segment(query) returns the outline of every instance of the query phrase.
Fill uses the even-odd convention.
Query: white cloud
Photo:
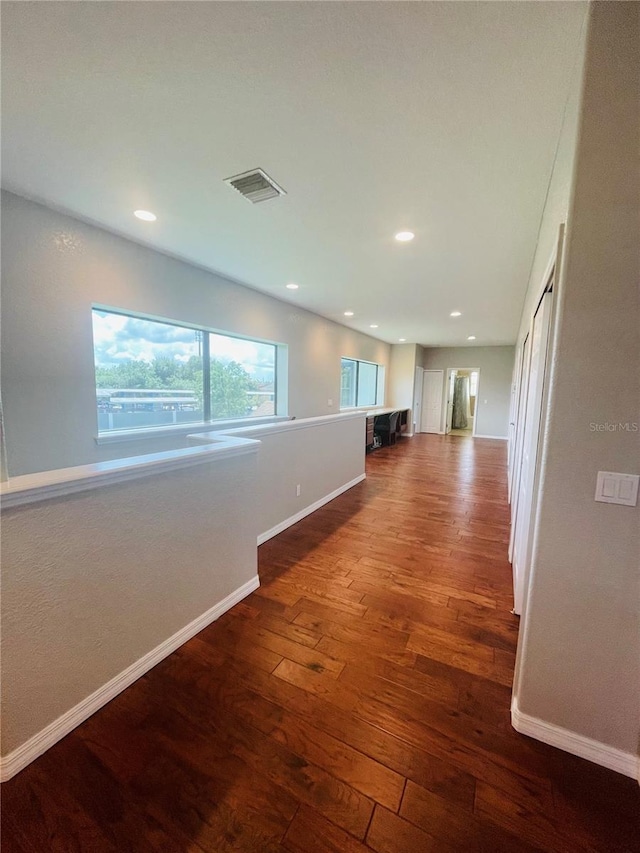
[[[170,357],[183,362],[201,353],[196,330],[184,327],[126,316],[93,309],[93,330],[95,361],[99,366],[111,366],[127,360],[140,360],[151,362],[157,357]],[[273,379],[273,346],[212,333],[210,337],[211,356],[224,362],[235,361],[241,364],[246,371],[261,378]]]

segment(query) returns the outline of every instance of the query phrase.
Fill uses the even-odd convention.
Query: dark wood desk
[[[375,422],[377,417],[386,416],[398,411],[399,415],[397,422],[395,435],[399,438],[404,433],[408,431],[410,409],[385,408],[370,411],[367,415],[366,421],[365,442],[365,447],[367,451],[374,449],[375,439]]]

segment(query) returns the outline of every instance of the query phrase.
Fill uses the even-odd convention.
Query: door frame
[[[552,375],[554,371],[553,355],[557,348],[557,320],[560,309],[565,243],[566,224],[562,223],[559,228],[555,247],[547,265],[533,307],[529,323],[526,330],[522,348],[529,338],[529,361],[535,317],[547,292],[553,292],[549,322],[546,355],[540,411],[540,420],[532,482],[531,511],[529,531],[528,557],[524,572],[523,592],[520,616],[525,617],[537,541],[540,488],[543,468],[546,460],[546,448],[545,439],[547,415],[549,410]],[[513,563],[518,505],[523,435],[519,447],[517,435],[520,430],[522,418],[526,418],[527,387],[524,400],[524,411],[517,412],[514,468],[513,481],[510,486],[511,498],[511,526],[509,548],[509,560]],[[523,358],[521,378],[528,385],[529,365],[525,365]],[[516,680],[517,682],[520,646],[519,642],[516,663]],[[521,632],[524,623],[521,619]]]
[[[509,495],[511,510],[510,518],[511,526],[508,556],[511,563],[513,552],[514,532],[517,510],[523,435],[525,422],[531,348],[532,325],[526,335],[521,348],[521,359],[520,372],[517,390],[518,400],[513,435],[513,451],[510,469]]]
[[[510,539],[514,586],[514,612],[520,616],[523,610],[531,560],[536,509],[540,449],[544,433],[544,391],[548,381],[549,342],[552,335],[552,327],[554,295],[552,288],[553,278],[535,314],[531,339],[530,354],[525,403],[526,407],[522,436],[514,516]],[[525,482],[523,480],[524,462],[528,459]],[[520,492],[526,484],[528,486],[521,497]],[[535,373],[532,378],[532,370],[535,366]]]
[[[452,385],[454,382],[454,371],[457,376],[457,368],[447,368],[447,373],[445,381],[444,420],[444,433],[448,435],[451,431],[453,406],[452,391]],[[450,405],[451,407],[451,424],[450,421]]]
[[[480,393],[481,373],[481,369],[477,367],[448,367],[446,373],[446,380],[444,390],[443,411],[444,419],[442,423],[442,431],[447,435],[448,419],[449,391],[452,372],[457,372],[461,371],[470,373],[474,372],[478,374],[478,378],[476,400],[476,406],[473,418],[473,424],[471,437],[475,437],[477,430],[477,418]]]
[[[415,369],[414,378],[413,404],[412,415],[412,430],[414,434],[421,433],[423,387],[423,377],[424,371],[423,367],[416,365]]]
[[[548,449],[545,440],[548,414],[553,403],[554,387],[554,376],[556,369],[555,356],[557,352],[559,335],[558,318],[561,313],[561,305],[564,295],[564,260],[566,223],[562,223],[559,227],[555,250],[548,264],[535,302],[536,310],[552,276],[554,296],[552,309],[541,412],[541,428],[539,439],[534,483],[531,557],[525,581],[524,597],[520,622],[512,694],[512,724],[519,731],[514,715],[514,708],[518,707],[521,679],[521,663],[528,637],[527,625],[529,593],[535,575],[539,532],[540,500],[544,471],[546,466]],[[533,315],[526,333],[530,335],[533,319]]]
[[[527,334],[522,345],[516,349],[511,389],[511,397],[509,414],[507,475],[508,483],[508,503],[512,504],[513,490],[513,484],[515,463],[516,435],[520,405],[520,396],[523,378],[524,365],[528,336]]]

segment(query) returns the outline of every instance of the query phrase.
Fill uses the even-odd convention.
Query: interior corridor
[[[261,588],[174,653],[3,787],[3,851],[16,851],[233,851],[309,853],[422,853],[426,851],[638,851],[638,787],[633,781],[515,733],[510,724],[509,704],[519,620],[512,615],[511,569],[507,559],[506,442],[488,440],[460,441],[448,436],[418,435],[367,457],[367,480],[259,548]]]

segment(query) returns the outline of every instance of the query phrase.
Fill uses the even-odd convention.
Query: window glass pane
[[[92,311],[98,423],[99,431],[170,425],[203,421],[203,377],[201,332],[188,328],[95,309]]]
[[[343,358],[341,361],[341,399],[340,404],[341,408],[356,407],[356,394],[357,362],[350,359]]]
[[[378,401],[378,387],[381,367],[377,364],[353,359],[341,358],[341,397],[340,404],[341,408],[353,408],[357,406],[375,406]]]
[[[378,365],[361,361],[359,364],[357,393],[357,406],[371,406],[376,404],[377,390],[377,379]]]
[[[277,346],[164,322],[133,317],[118,312],[92,309],[97,406],[99,431],[156,427],[221,419],[272,416],[276,413]]]
[[[211,403],[211,419],[255,417],[263,417],[275,414],[276,346],[212,333],[210,337]]]
[[[478,374],[477,372],[472,372],[470,380],[470,396],[477,396]]]

